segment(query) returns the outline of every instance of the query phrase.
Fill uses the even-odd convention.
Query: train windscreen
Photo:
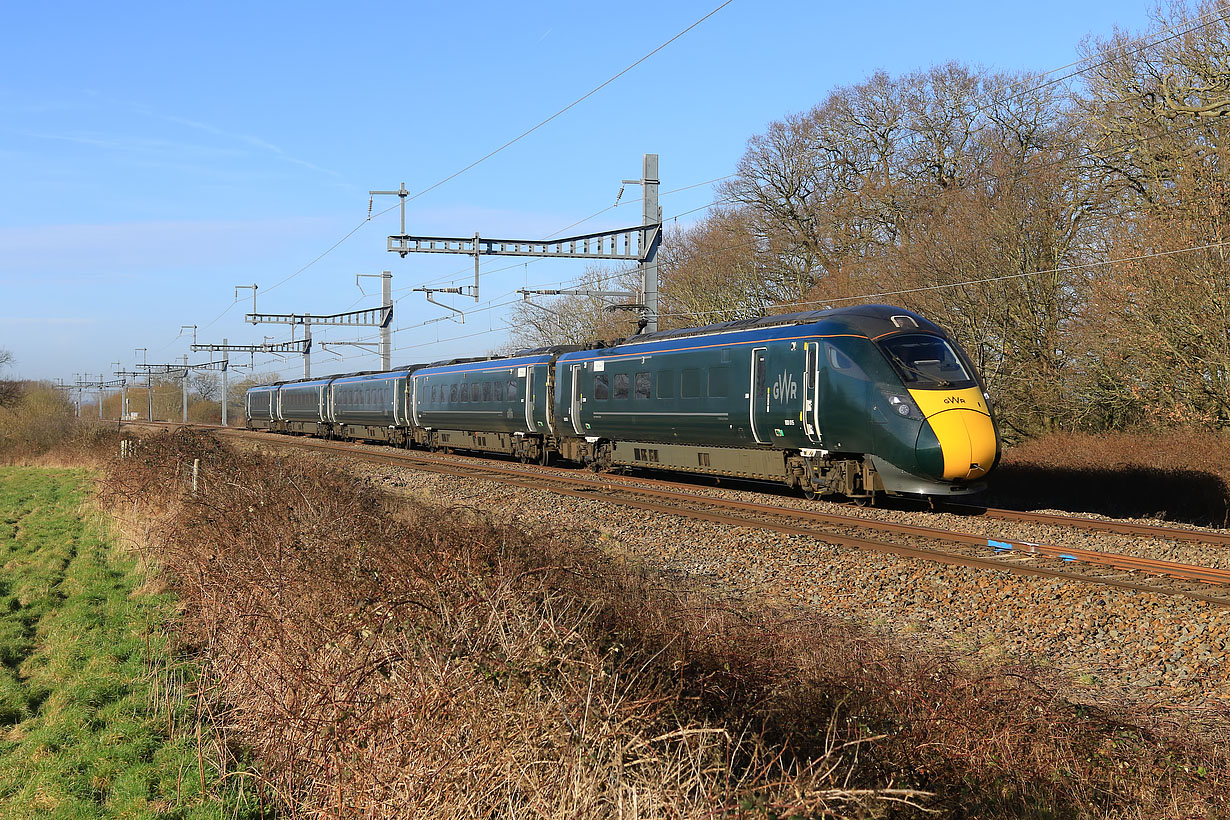
[[[936,336],[921,334],[902,334],[883,339],[879,345],[907,388],[916,389],[963,389],[975,386],[976,382],[958,354],[946,340]]]

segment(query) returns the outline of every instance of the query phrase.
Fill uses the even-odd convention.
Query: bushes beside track
[[[0,464],[19,464],[35,462],[79,466],[83,459],[92,459],[102,451],[104,443],[118,442],[115,422],[105,423],[90,419],[77,419],[74,407],[60,391],[44,383],[23,383],[18,399],[9,406],[0,406]]]
[[[1073,705],[1029,667],[972,668],[966,659],[913,652],[816,615],[804,616],[718,599],[642,568],[614,563],[598,548],[541,522],[492,519],[473,510],[394,501],[319,460],[232,451],[208,436],[180,433],[145,442],[134,457],[109,463],[106,500],[151,557],[163,565],[182,600],[184,639],[197,650],[214,695],[207,707],[228,730],[227,743],[255,753],[270,793],[280,795],[291,815],[462,816],[909,816],[923,806],[951,816],[1098,816],[1226,810],[1226,753],[1152,735],[1127,714]],[[202,463],[197,494],[187,488],[192,460]]]
[[[982,502],[1026,508],[1051,508],[1077,512],[1093,512],[1116,517],[1150,517],[1216,527],[1230,526],[1230,435],[1205,432],[1179,431],[1153,434],[1084,434],[1066,433],[1052,434],[1018,444],[1006,450],[1003,462],[989,480],[990,491]]]

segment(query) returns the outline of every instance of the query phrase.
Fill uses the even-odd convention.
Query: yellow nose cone
[[[972,480],[986,475],[994,464],[997,456],[997,442],[994,427],[986,404],[978,387],[959,391],[909,391],[939,440],[943,458],[943,480]]]
[[[944,464],[943,478],[947,480],[960,480],[977,479],[987,474],[996,459],[996,447],[994,430],[990,417],[970,410],[949,410],[927,419],[940,442]]]

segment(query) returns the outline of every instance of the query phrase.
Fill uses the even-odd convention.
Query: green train
[[[247,395],[249,427],[440,449],[498,453],[545,464],[553,458],[598,470],[642,468],[781,482],[810,496],[831,494],[867,500],[876,494],[950,496],[979,491],[1001,455],[1000,439],[984,386],[970,360],[944,331],[918,314],[899,307],[874,305],[774,316],[640,335],[606,346],[543,348],[505,357],[464,359],[405,367],[395,371],[299,381],[253,388]]]

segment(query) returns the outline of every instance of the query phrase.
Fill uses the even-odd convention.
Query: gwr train
[[[865,501],[876,493],[951,496],[978,491],[1002,453],[998,431],[983,384],[969,359],[943,330],[916,313],[897,307],[876,305],[782,315],[638,335],[606,346],[541,348],[503,357],[457,359],[378,372],[300,380],[255,387],[246,393],[249,428],[438,449],[500,453],[545,464],[556,458],[598,470],[636,467],[784,482],[808,495],[835,494]]]

